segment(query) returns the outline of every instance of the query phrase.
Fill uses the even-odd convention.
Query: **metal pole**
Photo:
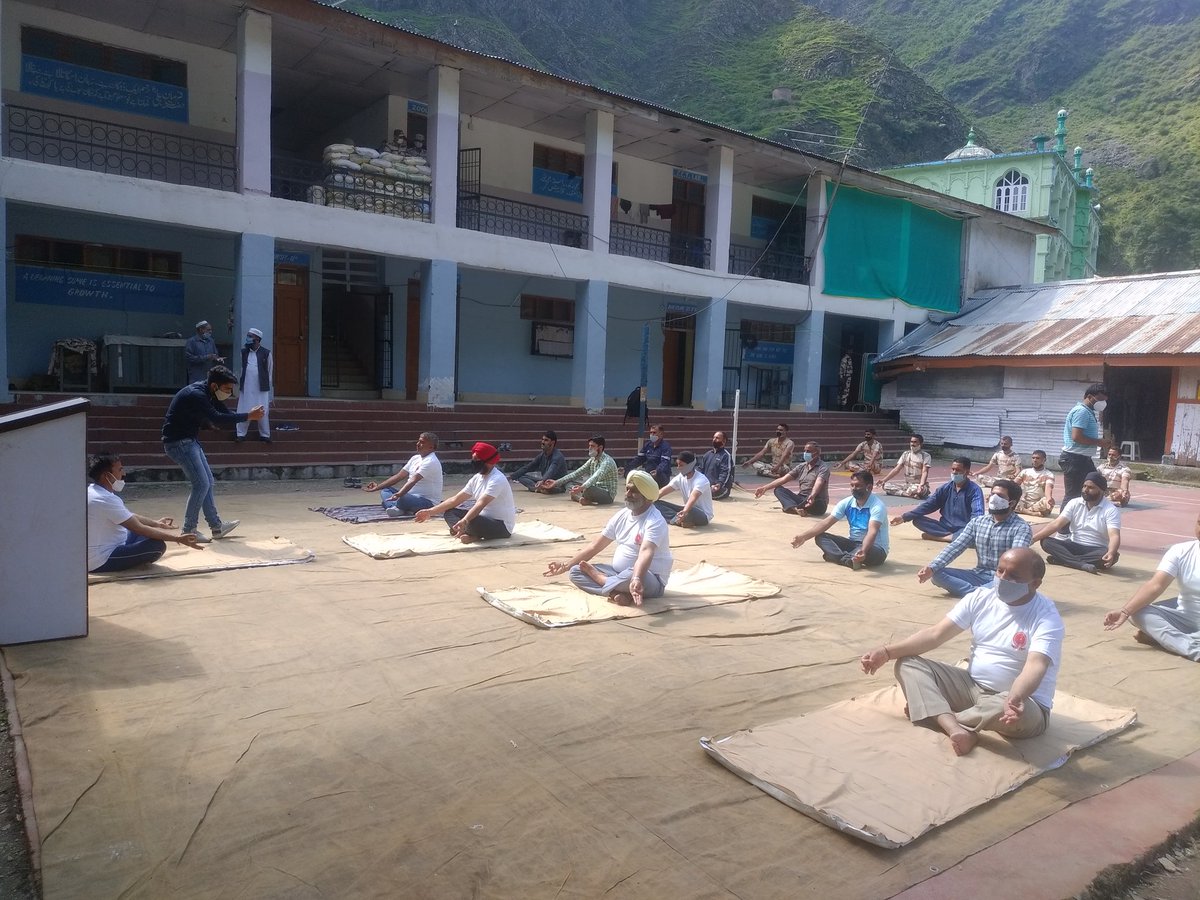
[[[735,400],[733,412],[732,446],[731,455],[732,466],[736,466],[736,458],[738,439],[740,408],[740,387],[735,390]]]
[[[640,386],[640,406],[638,436],[638,452],[640,452],[643,443],[647,420],[647,393],[649,345],[650,327],[648,322],[643,325],[642,340]]]

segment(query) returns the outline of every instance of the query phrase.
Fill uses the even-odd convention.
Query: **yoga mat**
[[[296,564],[313,561],[316,555],[310,550],[303,549],[281,537],[256,539],[229,538],[206,544],[199,550],[171,544],[162,558],[155,563],[115,573],[93,573],[88,576],[88,584],[116,581],[209,573],[227,570]]]
[[[582,535],[537,520],[518,523],[512,536],[505,539],[487,540],[464,544],[455,537],[444,531],[409,534],[386,534],[370,533],[343,537],[343,542],[355,549],[375,559],[388,559],[453,552],[510,547],[544,543],[583,540]]]

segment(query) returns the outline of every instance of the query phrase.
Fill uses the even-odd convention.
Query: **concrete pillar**
[[[609,111],[590,110],[585,117],[584,212],[589,218],[589,248],[595,253],[608,253],[612,204],[612,179],[614,116]]]
[[[456,226],[459,141],[459,93],[460,71],[446,66],[435,66],[430,70],[428,91],[429,101],[427,147],[432,170],[431,218],[433,223],[452,227]]]
[[[422,264],[421,285],[420,385],[419,392],[431,407],[450,409],[454,407],[456,390],[455,371],[457,335],[457,263],[451,260],[431,260]]]
[[[12,402],[12,395],[9,390],[10,376],[8,369],[7,340],[10,303],[13,299],[8,291],[10,280],[6,265],[6,270],[0,280],[0,380],[0,402]],[[0,197],[0,235],[4,236],[7,246],[11,246],[11,240],[8,236],[6,219],[7,201]]]
[[[274,236],[245,233],[238,240],[235,280],[233,350],[233,358],[229,360],[235,371],[240,371],[240,352],[248,329],[254,327],[263,332],[262,344],[269,348],[273,347],[274,275]]]
[[[877,346],[875,352],[882,353],[895,342],[904,336],[905,320],[900,316],[891,321],[879,321]]]
[[[255,10],[247,9],[239,17],[237,37],[237,89],[236,108],[238,188],[242,193],[270,194],[271,160],[271,113],[272,21],[270,16]]]
[[[321,397],[322,370],[323,318],[323,256],[322,249],[318,247],[312,250],[310,254],[308,311],[307,382],[307,395],[311,397]]]
[[[706,195],[706,211],[705,234],[711,241],[711,256],[710,267],[714,272],[723,274],[729,272],[730,237],[732,217],[733,171],[734,152],[731,147],[715,146],[708,151],[708,189]]]
[[[806,239],[805,255],[810,258],[810,268],[809,285],[818,291],[822,291],[824,283],[824,269],[823,248],[827,235],[827,230],[824,226],[829,207],[826,195],[827,178],[815,175],[809,178],[807,202]]]
[[[722,396],[725,335],[729,301],[723,297],[715,297],[697,313],[695,345],[695,364],[693,382],[693,407],[709,411],[721,410]]]
[[[825,310],[813,309],[803,323],[796,327],[794,351],[791,406],[792,411],[815,412],[819,410],[822,354],[825,319]]]
[[[575,328],[574,334],[575,342],[572,372],[572,395],[581,399],[584,409],[590,413],[603,412],[605,393],[606,347],[609,283],[591,280],[579,284],[576,291]]]

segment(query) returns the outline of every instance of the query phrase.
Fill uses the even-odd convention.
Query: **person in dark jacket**
[[[628,462],[627,471],[644,470],[653,476],[660,487],[664,487],[670,481],[672,464],[674,458],[671,446],[664,436],[664,430],[661,425],[654,425],[649,428],[650,437],[645,443],[640,453]]]

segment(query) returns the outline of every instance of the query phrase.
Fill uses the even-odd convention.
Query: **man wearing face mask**
[[[558,479],[545,479],[537,485],[538,493],[568,493],[569,498],[583,505],[607,505],[614,502],[618,490],[619,478],[615,460],[605,452],[605,438],[601,435],[593,435],[588,442],[588,459],[578,468]]]
[[[249,328],[242,351],[242,370],[241,387],[237,408],[238,412],[245,412],[256,406],[264,409],[264,414],[258,421],[258,432],[260,440],[267,443],[271,442],[268,412],[272,393],[273,359],[268,349],[262,345],[262,332],[256,328]],[[237,426],[236,441],[245,441],[249,425],[243,422]]]
[[[981,488],[970,479],[971,460],[961,456],[954,459],[951,465],[951,479],[936,490],[924,501],[912,509],[891,519],[891,525],[897,525],[911,521],[922,534],[922,539],[949,542],[964,528],[970,519],[983,515],[984,498]],[[940,512],[940,518],[930,517],[931,512]]]
[[[197,542],[208,543],[210,538],[197,532],[199,515],[202,510],[215,538],[224,538],[240,523],[236,520],[223,523],[216,508],[213,490],[214,479],[198,437],[200,428],[212,425],[225,425],[258,420],[265,414],[262,406],[252,408],[246,412],[230,413],[223,403],[232,396],[233,385],[238,382],[234,373],[225,367],[217,365],[210,369],[206,381],[188,385],[175,394],[168,408],[162,429],[163,452],[180,466],[191,487],[185,513],[182,532],[195,534]]]
[[[1107,450],[1110,442],[1102,438],[1098,415],[1107,407],[1108,390],[1103,383],[1094,383],[1086,389],[1083,399],[1072,408],[1065,420],[1063,431],[1063,448],[1058,462],[1063,475],[1062,512],[1068,501],[1080,497],[1084,476],[1095,469],[1095,448],[1099,447],[1103,451]]]
[[[682,451],[676,459],[679,471],[659,493],[655,505],[659,512],[673,525],[684,527],[702,527],[711,523],[714,513],[711,484],[703,473],[697,471],[695,457],[691,451]],[[682,506],[661,499],[676,491],[686,500]]]
[[[649,474],[638,469],[625,476],[625,508],[614,515],[594,542],[567,562],[551,561],[544,575],[549,578],[568,571],[572,583],[589,594],[603,596],[620,605],[642,605],[644,600],[663,596],[673,561],[669,546],[669,525],[653,504],[660,488]],[[616,542],[611,565],[590,563],[602,549]]]
[[[865,674],[873,674],[887,661],[896,659],[895,674],[907,700],[906,713],[912,723],[945,732],[956,755],[967,755],[977,743],[979,731],[994,731],[1007,738],[1018,739],[1039,736],[1047,727],[1061,656],[1064,628],[1055,604],[1038,591],[1046,572],[1043,560],[1029,548],[1014,548],[1001,555],[994,581],[965,595],[939,623],[864,653],[859,662]],[[966,669],[920,657],[968,629],[971,633],[969,664]]]
[[[889,547],[889,537],[886,507],[883,501],[872,493],[873,477],[869,472],[861,471],[850,477],[851,496],[840,501],[829,515],[792,540],[792,548],[799,548],[810,539],[814,539],[825,561],[846,566],[856,570],[880,565],[885,561]],[[846,518],[849,528],[849,538],[826,534],[832,524]]]
[[[224,359],[217,355],[216,343],[212,335],[212,328],[208,320],[202,320],[195,325],[196,334],[189,338],[185,345],[185,355],[188,383],[205,380],[208,371],[213,365],[223,363]]]
[[[828,507],[828,487],[831,473],[829,465],[822,460],[820,444],[810,440],[804,446],[802,462],[781,477],[755,490],[755,498],[761,498],[768,490],[772,490],[782,506],[783,513],[803,516],[824,515]],[[792,480],[797,482],[796,492],[782,486]]]
[[[1106,495],[1108,485],[1105,477],[1094,471],[1084,476],[1081,495],[1067,502],[1056,519],[1040,528],[1033,536],[1047,554],[1049,563],[1062,565],[1092,573],[1110,569],[1119,560],[1121,513]],[[1057,536],[1060,531],[1069,527],[1069,538]]]
[[[472,449],[471,460],[472,476],[462,490],[450,498],[430,508],[418,510],[415,514],[415,522],[422,523],[435,515],[443,514],[451,534],[465,544],[481,540],[502,539],[510,537],[516,523],[516,509],[509,481],[498,467],[501,460],[500,452],[492,444],[477,442]]]
[[[118,496],[125,487],[123,463],[115,453],[104,453],[95,457],[89,466],[88,475],[91,481],[87,494],[88,538],[88,573],[104,573],[122,571],[157,561],[165,553],[167,541],[198,549],[196,535],[176,533],[172,530],[173,522],[171,518],[153,519],[132,513]]]
[[[716,431],[712,439],[712,448],[704,453],[697,466],[709,481],[712,487],[712,496],[714,500],[726,499],[730,494],[734,483],[734,469],[732,457],[726,446],[727,440],[724,432]]]
[[[765,477],[776,478],[784,474],[789,467],[794,450],[794,443],[788,436],[789,427],[784,423],[779,423],[776,427],[774,438],[766,441],[763,448],[755,455],[741,464],[743,468],[752,467],[757,474]],[[769,455],[769,461],[762,460]]]
[[[959,598],[993,580],[1000,556],[1011,548],[1029,547],[1032,542],[1032,528],[1014,512],[1021,497],[1022,490],[1014,481],[996,478],[990,490],[986,514],[971,519],[947,547],[917,573],[920,583],[932,580],[934,585]],[[968,547],[973,547],[977,555],[977,566],[972,569],[947,568]]]
[[[662,426],[656,425],[650,427],[649,436],[640,453],[628,462],[627,470],[631,471],[640,469],[652,475],[660,488],[665,486],[669,481],[673,457],[673,452],[670,444],[665,438]]]

